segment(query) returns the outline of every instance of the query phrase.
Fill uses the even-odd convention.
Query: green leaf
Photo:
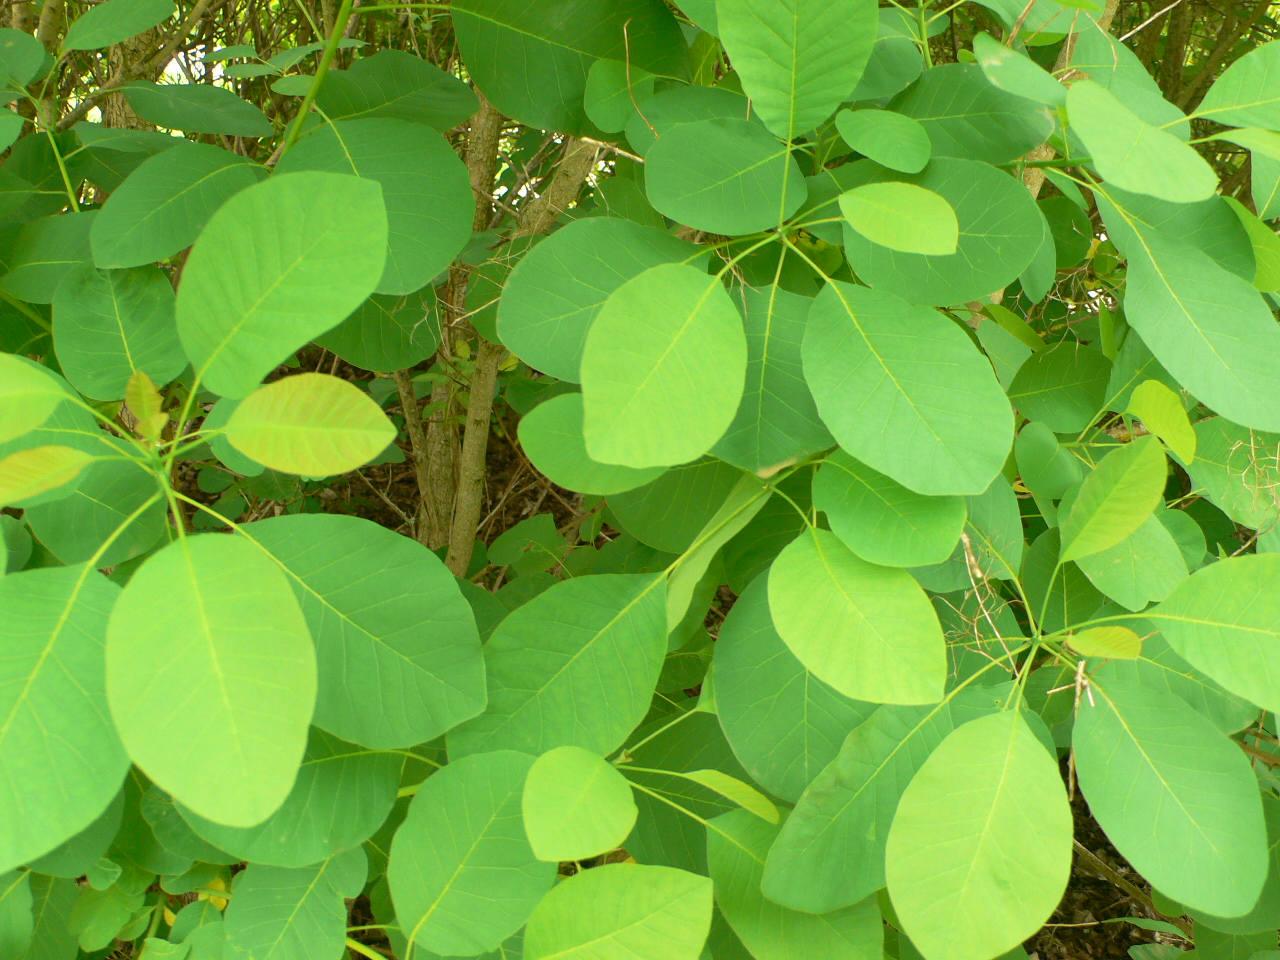
[[[660,213],[696,229],[714,233],[735,235],[748,234],[778,226],[798,210],[807,196],[803,176],[787,145],[776,140],[759,122],[733,119],[709,119],[679,124],[664,132],[645,156],[645,182],[649,200]]]
[[[26,358],[7,353],[0,353],[0,443],[7,442],[39,428],[71,394],[47,368]]]
[[[919,81],[891,101],[890,109],[919,121],[929,136],[933,157],[957,157],[994,164],[1010,163],[1046,140],[1053,131],[1054,125],[1049,109],[1020,95],[1009,93],[991,84],[976,64],[945,64],[926,71]]]
[[[170,796],[158,787],[151,785],[140,797],[138,806],[142,817],[150,827],[155,838],[162,847],[179,856],[206,864],[219,865],[235,863],[242,859],[217,847],[201,838],[185,820]],[[196,887],[205,885],[197,882]],[[314,862],[318,857],[308,862]]]
[[[1203,717],[1178,700],[1123,680],[1092,684],[1092,697],[1082,697],[1074,724],[1073,746],[1079,783],[1094,816],[1121,854],[1159,891],[1190,906],[1227,917],[1248,912],[1257,899],[1268,869],[1266,832],[1257,785],[1247,757]]]
[[[719,634],[714,655],[717,711],[725,733],[739,760],[755,780],[778,797],[794,802],[823,767],[834,758],[846,734],[872,713],[873,706],[846,698],[809,673],[778,636],[769,612],[767,579],[759,576],[736,601]]]
[[[179,806],[178,811],[199,837],[239,859],[282,867],[304,867],[364,843],[383,824],[395,803],[403,758],[396,753],[375,753],[312,728],[296,781],[281,807],[262,823],[245,829],[220,825]]]
[[[330,350],[354,366],[362,369],[386,373],[410,368],[435,353],[439,343],[439,319],[434,288],[428,285],[417,293],[402,297],[373,295],[337,327],[314,339],[318,345]]]
[[[230,151],[213,146],[180,140],[177,146],[144,160],[107,199],[89,233],[95,265],[104,268],[134,267],[164,259],[191,245],[217,209],[233,195],[265,178],[266,169]]]
[[[769,601],[775,628],[792,652],[810,672],[849,698],[877,703],[924,704],[941,699],[946,670],[945,649],[938,621],[923,591],[906,571],[867,563],[848,550],[834,534],[811,527],[787,547],[773,563],[769,576]]]
[[[345,380],[319,373],[303,373],[272,382],[257,389],[237,405],[225,427],[227,440],[240,452],[274,470],[315,477],[343,474],[368,462],[395,440],[396,430],[378,405],[366,394]]]
[[[578,383],[584,344],[590,327],[611,293],[652,267],[675,262],[689,263],[701,258],[698,248],[655,228],[612,217],[576,219],[528,252],[516,265],[504,287],[498,307],[497,331],[503,343],[532,367],[562,380]]]
[[[765,860],[763,888],[766,897],[792,909],[821,914],[855,904],[884,886],[884,845],[899,798],[927,758],[956,726],[991,709],[992,703],[975,689],[960,699],[948,698],[934,707],[880,707],[849,733],[837,754],[803,793]],[[831,851],[846,851],[845,856],[832,856]]]
[[[682,777],[703,786],[739,806],[746,811],[770,824],[776,825],[779,821],[779,811],[768,798],[743,781],[719,770],[711,769],[700,769],[685,772]]]
[[[1197,421],[1193,428],[1197,438],[1196,460],[1183,464],[1196,486],[1214,504],[1236,522],[1256,530],[1265,530],[1274,526],[1280,515],[1280,435],[1244,428],[1220,416]]]
[[[1205,566],[1185,581],[1163,603],[1148,612],[1175,651],[1222,686],[1267,710],[1280,708],[1280,592],[1280,554],[1268,553],[1232,558]],[[1208,912],[1226,913],[1203,905]]]
[[[14,86],[20,88],[27,86],[37,75],[46,62],[47,54],[43,46],[34,35],[13,28],[4,28],[0,36],[0,75]]]
[[[40,858],[29,862],[28,866],[36,873],[73,879],[83,876],[106,854],[121,826],[124,804],[124,792],[120,791],[96,819],[82,830]]]
[[[1032,543],[1023,560],[1020,575],[1033,612],[1041,621],[1040,626],[1044,632],[1055,632],[1089,619],[1104,602],[1104,598],[1074,563],[1059,563],[1060,530],[1050,527]]]
[[[501,113],[532,127],[575,134],[592,132],[583,110],[583,97],[590,64],[597,58],[625,61],[654,75],[685,78],[687,49],[675,18],[659,0],[576,0],[568,7],[556,0],[464,0],[450,11],[460,51],[475,84]]]
[[[875,41],[878,17],[876,4],[867,0],[717,0],[717,22],[722,45],[764,125],[779,137],[790,141],[820,126],[850,95],[859,82]]]
[[[55,292],[53,331],[55,348],[62,371],[83,395],[100,400],[122,399],[129,378],[141,370],[155,383],[167,384],[187,365],[174,322],[174,292],[168,276],[157,268],[110,271],[97,270],[90,262],[73,267]]]
[[[1164,98],[1163,92],[1142,61],[1131,48],[1094,23],[1081,21],[1083,26],[1071,55],[1070,66],[1088,75],[1091,79],[1109,89],[1112,94],[1148,123],[1157,126],[1169,124],[1171,130],[1179,139],[1186,140],[1190,135],[1190,124],[1181,110]]]
[[[734,811],[711,820],[707,826],[708,859],[718,907],[756,960],[791,960],[797,956],[871,958],[883,955],[884,926],[874,896],[852,906],[820,915],[793,910],[767,900],[759,889],[767,855],[780,829],[742,811]]]
[[[859,462],[838,449],[824,461],[814,479],[813,492],[815,507],[826,513],[833,532],[852,550],[865,560],[885,566],[912,567],[941,563],[951,555],[964,528],[968,512],[963,498],[956,496],[928,497],[917,494]]]
[[[338,120],[380,117],[422,123],[444,132],[466,121],[479,107],[478,97],[465,83],[426,60],[401,50],[383,49],[372,55],[359,58],[346,70],[330,70],[316,97],[316,105],[330,120]]]
[[[587,334],[582,361],[584,428],[587,454],[597,461],[639,468],[685,463],[703,455],[723,434],[735,416],[742,394],[748,350],[740,317],[720,279],[683,264],[666,264],[648,269],[616,289],[605,302]]]
[[[225,913],[226,954],[257,960],[320,960],[338,955],[342,951],[346,936],[347,909],[343,898],[358,896],[365,882],[367,863],[363,850],[355,849],[298,870],[251,863],[236,881],[232,901]]]
[[[1044,220],[1024,184],[988,165],[969,160],[935,157],[922,173],[910,176],[889,171],[871,162],[859,162],[840,168],[839,186],[842,191],[867,183],[891,180],[911,183],[939,194],[954,208],[960,229],[956,253],[939,257],[897,252],[871,243],[847,226],[844,232],[846,255],[856,275],[875,288],[919,304],[941,306],[981,299],[1011,283],[1030,264],[1044,236]]]
[[[603,58],[594,62],[590,67],[584,93],[584,110],[588,118],[602,130],[615,133],[621,132],[631,117],[636,114],[638,104],[653,96],[656,78],[645,71],[621,61]]]
[[[0,118],[0,145],[6,150],[18,139],[25,124],[25,118],[7,111]]]
[[[583,401],[581,393],[570,393],[557,396],[541,404],[520,420],[519,438],[525,453],[538,471],[562,487],[586,494],[609,495],[631,490],[650,482],[666,470],[662,467],[634,468],[597,462],[588,456],[583,431]]]
[[[1086,477],[1062,525],[1061,561],[1065,562],[1097,553],[1117,544],[1138,529],[1151,514],[1162,498],[1167,470],[1163,446],[1151,435],[1139,438],[1102,458],[1096,469]]]
[[[625,131],[627,139],[640,156],[645,156],[657,139],[667,134],[677,125],[712,119],[738,119],[747,120],[751,118],[750,101],[740,93],[723,87],[678,86],[662,91],[644,103],[643,117],[638,113],[628,120]]]
[[[249,826],[263,821],[282,804],[293,785],[315,703],[316,661],[308,628],[282,572],[250,544],[232,536],[206,535],[178,540],[147,559],[133,575],[113,610],[107,637],[107,693],[117,729],[132,758],[160,787],[201,815],[226,825]],[[223,743],[222,751],[195,751],[169,733],[180,725],[192,736],[216,738]],[[188,703],[200,704],[194,716]]]
[[[1149,431],[1159,436],[1176,456],[1186,465],[1194,460],[1197,444],[1196,434],[1191,425],[1181,399],[1172,389],[1157,380],[1146,380],[1133,389],[1127,410],[1142,421]]]
[[[891,294],[833,280],[820,293],[811,310],[803,347],[804,372],[824,421],[842,447],[859,460],[919,494],[981,494],[1001,469],[1012,443],[1012,413],[990,365],[955,323],[934,311],[902,301]],[[913,336],[901,335],[908,317]]]
[[[658,574],[584,576],[557,583],[510,614],[496,629],[484,649],[488,680],[488,706],[484,713],[449,733],[449,752],[455,757],[500,748],[522,749],[538,755],[556,746],[575,745],[602,755],[614,751],[645,716],[666,652],[665,578]]]
[[[339,737],[376,749],[406,748],[434,739],[484,708],[485,698],[483,662],[473,615],[444,564],[419,543],[367,520],[339,515],[281,516],[239,528],[285,571],[314,638],[320,679],[314,723]]]
[[[956,253],[959,234],[955,211],[947,201],[938,194],[913,184],[890,182],[864,184],[841,195],[839,201],[841,212],[852,228],[874,244],[902,252],[934,256],[944,256]]]
[[[274,129],[260,109],[237,96],[229,89],[204,83],[160,84],[138,80],[126,84],[120,89],[133,111],[141,118],[158,126],[184,131],[256,138],[272,135]]]
[[[302,140],[281,159],[276,169],[277,175],[301,171],[320,171],[353,175],[380,183],[387,213],[389,243],[385,268],[375,292],[383,294],[407,294],[422,288],[449,265],[470,239],[475,203],[466,168],[446,139],[426,126],[393,119],[337,121],[323,126]]]
[[[1067,106],[1072,131],[1081,138],[1097,170],[1108,183],[1133,192],[1157,197],[1175,203],[1192,203],[1212,197],[1219,182],[1216,173],[1195,150],[1170,133],[1149,124],[1127,107],[1103,86],[1090,80],[1081,80],[1072,84],[1067,94]]]
[[[456,759],[426,780],[417,793],[391,847],[388,878],[398,921],[407,939],[418,947],[444,956],[477,954],[494,949],[522,926],[556,879],[556,864],[537,861],[526,836],[521,809],[523,786],[535,758],[506,749]]]
[[[1064,340],[1034,354],[1022,365],[1010,384],[1009,398],[1021,413],[1030,419],[1042,422],[1057,433],[1076,433],[1088,427],[1103,410],[1112,369],[1111,363],[1100,350],[1092,346],[1084,346],[1073,340]]]
[[[0,955],[9,960],[19,960],[28,952],[34,930],[34,920],[32,912],[33,902],[30,873],[26,871],[11,871],[0,877]]]
[[[1109,659],[1138,660],[1142,651],[1142,638],[1131,629],[1121,626],[1100,626],[1087,629],[1071,635],[1066,641],[1072,649],[1084,656]]]
[[[0,280],[0,288],[18,298],[31,303],[52,303],[57,286],[74,267],[90,259],[89,233],[97,211],[60,214],[31,221],[23,226],[7,255],[7,272]]]
[[[1209,118],[1218,123],[1237,127],[1256,126],[1280,131],[1280,95],[1276,93],[1275,78],[1280,68],[1280,44],[1269,42],[1250,50],[1237,60],[1217,78],[1195,112],[1196,116]]]
[[[1066,103],[1066,88],[1042,67],[1027,56],[997,41],[984,31],[974,35],[973,45],[976,62],[992,85],[1008,93],[1027,98],[1053,108],[1064,107]]]
[[[888,110],[861,109],[856,111],[842,110],[836,115],[835,123],[840,136],[851,148],[883,166],[905,173],[917,173],[924,169],[930,158],[932,147],[927,133],[917,120]]]
[[[1163,600],[1188,576],[1188,568],[1178,544],[1171,532],[1161,521],[1157,515],[1147,517],[1133,532],[1116,544],[1101,551],[1076,558],[1077,565],[1100,591],[1131,611],[1143,610],[1150,602]]]
[[[1072,868],[1072,813],[1056,762],[1016,709],[976,719],[956,729],[937,748],[913,778],[898,805],[886,846],[886,875],[890,897],[904,931],[926,956],[984,960],[1013,949],[1037,931],[1059,904]]]
[[[1072,486],[1081,482],[1084,475],[1082,463],[1070,450],[1061,446],[1050,428],[1041,421],[1031,421],[1024,426],[1015,441],[1016,464],[1023,483],[1041,501],[1059,500]]]
[[[5,871],[44,855],[89,826],[111,804],[129,763],[111,723],[104,686],[102,653],[109,614],[120,590],[90,567],[74,566],[29,571],[0,577],[0,604],[6,612],[0,631],[7,654],[3,662],[0,737],[0,763],[6,785],[0,805],[0,865]]]
[[[82,451],[71,447],[51,445],[20,450],[0,460],[0,505],[8,506],[21,502],[46,491],[55,489],[73,481],[95,459]]]
[[[576,746],[566,745],[544,753],[530,768],[524,787],[521,801],[524,826],[534,853],[539,860],[555,862],[587,859],[614,849],[621,845],[633,828],[638,813],[629,783],[617,769],[598,755]]]
[[[92,7],[71,24],[62,43],[62,50],[91,50],[110,46],[145,32],[173,16],[178,11],[172,0],[108,0]]]
[[[617,863],[581,871],[555,887],[531,915],[524,939],[524,960],[549,960],[560,957],[584,960],[697,960],[710,929],[713,906],[713,889],[711,879],[668,867]]]
[[[177,300],[177,324],[186,352],[207,387],[223,396],[244,397],[253,392],[262,378],[300,346],[335,326],[371,294],[382,273],[386,256],[387,228],[379,184],[347,175],[308,172],[279,176],[239,192],[216,211],[187,258]]]
[[[609,500],[610,509],[624,530],[648,546],[667,553],[682,553],[689,548],[740,479],[741,471],[712,457],[672,468],[650,483],[622,494],[611,496]]]
[[[744,392],[732,424],[712,449],[714,455],[747,471],[766,471],[832,445],[832,437],[820,419],[802,369],[801,346],[812,299],[791,293],[776,284],[761,288],[741,286],[730,294],[741,306],[744,313],[748,355]]]

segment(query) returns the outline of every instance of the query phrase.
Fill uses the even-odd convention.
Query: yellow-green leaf
[[[873,243],[898,251],[933,256],[945,256],[956,253],[959,235],[959,227],[955,210],[948,201],[939,194],[914,184],[892,181],[861,185],[842,194],[839,200],[841,212],[853,229]]]
[[[1147,380],[1135,387],[1127,410],[1143,422],[1149,431],[1160,437],[1184,464],[1191,462],[1196,455],[1197,439],[1181,400],[1171,388],[1158,380]]]
[[[49,445],[18,451],[0,460],[0,506],[15,504],[45,491],[53,489],[71,481],[95,459],[91,455],[70,447],[55,445]]]
[[[1115,659],[1135,660],[1139,658],[1142,648],[1142,638],[1131,629],[1119,626],[1102,626],[1085,630],[1071,636],[1067,642],[1072,649],[1084,656]]]

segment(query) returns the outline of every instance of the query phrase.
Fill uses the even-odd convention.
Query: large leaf
[[[255,547],[239,538],[207,535],[181,539],[153,555],[137,569],[114,607],[107,633],[106,673],[107,694],[116,727],[132,759],[158,785],[202,816],[226,825],[249,826],[262,821],[281,806],[291,789],[303,754],[316,691],[316,658],[306,623],[282,572]],[[189,737],[221,742],[221,750],[191,750]],[[186,732],[181,739],[171,733],[180,727]]]
[[[801,348],[811,299],[786,291],[776,284],[761,288],[743,286],[730,295],[740,303],[744,314],[748,353],[745,389],[732,424],[712,449],[713,454],[745,470],[756,471],[766,469],[830,446],[833,441],[819,416],[802,371]]]
[[[8,870],[44,855],[89,826],[108,806],[118,789],[129,763],[108,715],[103,673],[103,652],[109,614],[120,590],[86,565],[19,572],[0,577],[0,604],[6,613],[0,620],[0,635],[6,651],[0,683],[0,765],[6,786],[0,796],[0,868]]]
[[[949,697],[939,705],[928,707],[882,706],[848,734],[835,758],[814,779],[799,800],[769,853],[761,886],[768,898],[794,909],[821,914],[857,903],[885,885],[884,846],[900,796],[933,750],[958,725],[991,708],[990,698],[973,691],[961,697]]]
[[[556,746],[575,745],[602,754],[612,752],[639,723],[648,708],[667,647],[665,577],[651,574],[621,575],[583,576],[560,582],[517,609],[498,626],[485,647],[489,703],[484,713],[449,733],[449,750],[454,757],[503,747],[540,754]]]
[[[216,211],[187,258],[177,301],[177,324],[185,350],[207,387],[225,396],[246,397],[268,372],[304,343],[335,326],[372,293],[382,273],[386,257],[387,222],[379,184],[353,176],[308,172],[277,177],[239,192]]]
[[[926,71],[920,81],[891,101],[891,109],[919,121],[929,136],[934,156],[962,158],[996,164],[1010,163],[1048,138],[1054,126],[1050,112],[1044,107],[1019,95],[1008,93],[991,84],[976,64],[945,64]]]
[[[794,655],[813,674],[849,698],[876,703],[922,704],[936,702],[942,697],[946,668],[945,648],[939,623],[922,589],[906,571],[867,563],[850,551],[833,533],[810,527],[775,559],[768,580],[769,603],[775,627]]]
[[[581,871],[552,890],[531,915],[525,936],[523,957],[528,960],[571,957],[575,960],[634,960],[637,956],[652,960],[697,960],[710,929],[713,904],[712,882],[708,878],[667,867],[619,863]]]
[[[132,109],[139,117],[158,126],[192,132],[256,138],[271,135],[274,128],[259,108],[238,97],[229,89],[204,83],[162,84],[138,80],[125,84],[121,91]]]
[[[717,904],[734,931],[756,960],[791,960],[798,957],[844,957],[853,960],[879,960],[883,955],[884,925],[874,896],[852,906],[819,915],[790,909],[767,900],[760,887],[767,854],[780,829],[740,809],[723,815],[707,823],[708,861]]]
[[[108,0],[91,8],[71,24],[62,43],[63,50],[90,50],[110,46],[142,33],[167,19],[177,12],[173,0]]]
[[[797,211],[807,196],[803,176],[787,145],[776,140],[759,122],[733,119],[709,119],[680,124],[665,132],[646,153],[645,180],[648,198],[658,212],[698,230],[724,234],[748,234],[779,225]]]
[[[1081,701],[1074,726],[1073,743],[1078,779],[1094,816],[1123,856],[1157,889],[1180,902],[1221,916],[1237,916],[1250,910],[1257,899],[1268,869],[1266,830],[1256,780],[1245,755],[1206,719],[1179,700],[1125,680],[1107,680]]]
[[[1226,271],[1202,251],[1185,242],[1172,239],[1138,219],[1136,215],[1101,192],[1097,194],[1110,235],[1130,260],[1125,301],[1126,318],[1162,365],[1203,403],[1239,424],[1265,430],[1280,430],[1280,381],[1273,375],[1280,358],[1280,330],[1261,295],[1244,279]]]
[[[1197,446],[1195,460],[1183,462],[1197,489],[1229,517],[1236,522],[1256,530],[1265,530],[1274,526],[1280,515],[1280,435],[1244,428],[1220,416],[1198,421],[1194,426]]]
[[[363,850],[356,849],[296,870],[251,863],[236,881],[234,898],[225,915],[225,931],[228,943],[227,953],[255,960],[325,960],[341,952],[346,936],[346,898],[358,896],[366,880],[367,861]]]
[[[692,261],[701,256],[697,248],[661,230],[613,217],[593,217],[575,220],[529,251],[516,265],[503,288],[497,316],[497,330],[502,342],[533,368],[563,380],[579,382],[583,347],[589,328],[604,303],[615,290],[648,269],[666,263]]]
[[[850,95],[859,82],[876,37],[877,5],[867,0],[720,0],[716,3],[719,36],[746,93],[767,128],[781,138],[791,140],[820,126]]]
[[[395,119],[365,119],[328,123],[301,141],[282,158],[276,169],[277,174],[301,171],[323,171],[353,175],[378,182],[386,205],[389,243],[385,268],[375,291],[382,294],[406,294],[420,289],[446,269],[470,238],[475,205],[467,169],[446,140],[426,126]]]
[[[747,360],[747,345],[740,317],[720,279],[683,264],[665,264],[648,269],[616,289],[605,302],[587,334],[582,361],[584,428],[588,456],[601,462],[638,468],[685,463],[705,454],[731,424],[741,399]]]
[[[1195,116],[1206,117],[1217,123],[1240,127],[1257,126],[1272,130],[1280,129],[1280,96],[1276,89],[1276,77],[1280,75],[1280,45],[1273,41],[1256,47],[1234,62],[1214,83],[1195,112]]]
[[[529,770],[522,796],[523,821],[532,848],[538,859],[553,862],[587,859],[610,851],[621,845],[636,822],[637,810],[630,785],[617,769],[598,755],[575,746],[562,746],[542,754]]]
[[[339,515],[303,515],[274,518],[239,528],[285,571],[315,640],[319,683],[314,723],[338,736],[377,749],[403,748],[428,741],[482,710],[485,701],[483,664],[474,617],[445,566],[422,545],[367,520]]]
[[[1165,449],[1153,435],[1147,435],[1105,456],[1085,479],[1062,525],[1061,558],[1063,562],[1099,552],[1115,545],[1133,533],[1150,515],[1162,498],[1166,477]]]
[[[1173,591],[1167,600],[1148,613],[1173,648],[1191,664],[1226,688],[1267,710],[1280,710],[1280,554],[1267,553],[1228,559],[1203,567]]]
[[[461,124],[479,108],[478,98],[468,85],[430,62],[401,50],[383,49],[372,55],[359,58],[346,70],[330,70],[316,98],[317,107],[333,120],[381,117],[423,123],[443,132]]]
[[[110,196],[90,229],[90,241],[95,264],[106,269],[137,266],[163,259],[192,244],[215,211],[235,193],[262,180],[266,170],[229,150],[182,140],[179,146],[144,160]]]
[[[898,252],[872,243],[847,227],[844,234],[847,258],[857,275],[872,286],[915,303],[940,306],[983,298],[1012,282],[1030,264],[1044,236],[1043,218],[1023,183],[992,167],[972,160],[936,157],[923,172],[907,177],[864,160],[838,169],[837,193],[865,183],[899,179],[939,194],[954,208],[960,229],[957,252],[942,257]]]
[[[740,762],[757,782],[780,798],[795,801],[816,775],[835,757],[846,735],[873,712],[874,706],[846,698],[808,672],[777,634],[770,616],[767,579],[759,576],[737,600],[721,628],[714,649],[714,679],[717,713],[726,736]]]
[[[124,396],[126,384],[135,372],[144,372],[153,383],[164,385],[174,378],[186,365],[174,320],[174,292],[167,274],[156,268],[103,271],[85,262],[74,267],[59,286],[54,296],[54,342],[61,370],[82,394],[100,400],[118,400]]]
[[[303,867],[360,845],[383,824],[395,803],[403,759],[398,753],[371,751],[312,728],[294,786],[280,808],[263,822],[247,829],[220,825],[180,807],[178,812],[201,838],[239,859],[285,867]]]
[[[304,373],[274,381],[257,389],[236,406],[224,429],[227,439],[239,452],[271,469],[308,476],[325,476],[344,473],[366,464],[395,440],[396,428],[372,399],[350,383],[339,378],[317,373]]]
[[[951,555],[963,530],[968,512],[963,498],[956,496],[928,497],[917,494],[856,460],[841,450],[837,450],[825,459],[813,482],[814,507],[826,513],[832,529],[849,548],[869,562],[887,566],[912,567],[941,563]]]
[[[532,127],[578,134],[592,129],[584,114],[583,100],[590,64],[597,58],[630,61],[633,66],[659,76],[683,77],[687,71],[685,45],[676,20],[659,0],[463,0],[450,10],[458,42],[468,72],[478,87],[500,112]]]
[[[19,299],[32,303],[52,303],[58,285],[73,268],[90,259],[89,238],[91,227],[97,215],[96,211],[60,214],[31,221],[23,226],[15,239],[6,243],[5,260],[6,273],[0,280],[0,288]]]
[[[862,462],[920,494],[978,494],[986,489],[1002,467],[1012,443],[1013,416],[990,365],[954,322],[927,308],[915,306],[885,292],[833,280],[814,301],[803,346],[804,370],[822,418],[841,446]],[[912,335],[902,334],[908,322]]]
[[[407,939],[419,947],[444,956],[478,954],[495,948],[520,928],[555,881],[556,864],[537,860],[526,836],[521,809],[522,790],[534,757],[508,750],[500,750],[454,760],[421,785],[392,844],[387,874],[399,924]]]
[[[1143,610],[1150,602],[1164,600],[1188,574],[1188,566],[1177,541],[1158,515],[1149,515],[1134,531],[1121,541],[1101,551],[1076,558],[1077,565],[1100,591],[1131,611]]]
[[[904,931],[926,956],[971,960],[987,960],[1014,948],[1037,931],[1058,905],[1071,872],[1073,823],[1071,810],[1056,762],[1016,709],[976,719],[954,730],[918,771],[899,802],[886,846],[886,876],[890,896]]]

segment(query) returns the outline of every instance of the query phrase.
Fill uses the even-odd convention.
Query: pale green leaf
[[[21,960],[29,949],[34,931],[33,902],[31,883],[31,874],[27,871],[11,871],[0,877],[0,956],[7,960]]]
[[[867,563],[850,551],[833,533],[810,527],[786,548],[774,562],[769,575],[769,601],[775,627],[792,652],[810,672],[849,698],[878,703],[922,704],[935,702],[942,697],[945,669],[945,647],[938,621],[922,589],[906,571]]]
[[[734,419],[742,394],[748,351],[741,319],[720,279],[683,264],[665,264],[646,270],[611,293],[588,331],[582,362],[584,427],[588,455],[601,462],[640,468],[683,463],[700,457],[718,440]]]
[[[1119,626],[1100,626],[1087,629],[1070,635],[1067,640],[1068,645],[1083,656],[1110,659],[1137,660],[1142,653],[1142,638],[1130,628]]]
[[[1180,397],[1169,387],[1157,380],[1146,380],[1133,389],[1128,406],[1128,411],[1141,420],[1150,432],[1159,436],[1184,465],[1192,462],[1195,457],[1197,439]]]
[[[1245,754],[1206,719],[1180,701],[1125,680],[1106,680],[1080,700],[1072,740],[1080,786],[1094,816],[1121,854],[1157,889],[1183,903],[1226,917],[1247,912],[1258,898],[1268,867],[1266,832],[1256,780]]]
[[[984,31],[974,35],[973,46],[976,61],[986,77],[994,86],[1006,92],[1030,99],[1054,108],[1066,106],[1067,89],[1042,67],[1024,54],[996,40]]]
[[[456,759],[426,780],[417,793],[391,847],[388,878],[398,921],[407,939],[419,947],[444,956],[477,954],[492,950],[520,928],[554,882],[557,865],[537,860],[526,836],[521,807],[524,783],[535,758],[506,749]]]
[[[835,118],[836,127],[841,137],[850,147],[872,160],[888,168],[906,173],[917,173],[924,169],[930,158],[932,149],[927,133],[917,120],[892,111],[862,109],[857,111],[841,110]]]
[[[1280,131],[1280,95],[1277,91],[1277,80],[1280,76],[1280,44],[1273,41],[1256,47],[1234,62],[1213,84],[1195,112],[1195,116],[1206,117],[1218,123],[1239,127],[1256,126]]]
[[[1197,438],[1196,459],[1184,465],[1197,489],[1229,517],[1236,522],[1256,530],[1267,530],[1274,527],[1280,516],[1280,435],[1242,427],[1222,417],[1213,417],[1197,422],[1193,428]]]
[[[1151,514],[1162,498],[1167,470],[1163,446],[1154,436],[1145,436],[1109,453],[1085,479],[1062,525],[1061,558],[1063,562],[1099,552],[1115,545],[1133,533]]]
[[[722,45],[764,125],[778,137],[791,140],[818,127],[847,99],[858,84],[876,38],[877,8],[872,0],[717,0],[717,22]]]
[[[236,407],[225,427],[227,440],[241,453],[274,470],[316,477],[345,473],[366,464],[395,440],[396,429],[378,405],[366,394],[344,379],[317,373],[303,373],[272,382],[255,390]]]
[[[738,778],[714,769],[699,769],[685,772],[682,776],[711,790],[741,807],[748,812],[770,824],[776,825],[779,821],[779,812],[771,801],[757,790]]]
[[[1150,602],[1163,600],[1188,576],[1188,566],[1177,541],[1158,515],[1150,515],[1123,540],[1101,551],[1076,558],[1076,565],[1102,593],[1131,611],[1143,610]]]
[[[69,397],[69,393],[47,369],[26,358],[7,353],[0,353],[0,442],[10,441],[40,427],[61,403]]]
[[[61,46],[65,50],[91,50],[110,46],[147,31],[173,16],[178,11],[172,0],[108,0],[90,8],[70,25]]]
[[[621,845],[633,828],[638,813],[630,785],[616,768],[598,755],[576,746],[567,745],[545,752],[531,767],[525,782],[521,801],[524,827],[535,856],[540,860],[552,862],[582,860],[605,853]]]
[[[842,447],[859,460],[919,494],[981,494],[1000,471],[1012,444],[1014,416],[988,362],[953,321],[930,309],[908,303],[889,293],[836,281],[829,283],[814,302],[803,346],[804,371],[822,418]],[[912,337],[901,336],[905,321],[911,324]]]
[[[294,783],[315,702],[316,662],[310,632],[282,572],[252,544],[235,537],[210,534],[178,540],[150,557],[137,569],[113,609],[107,636],[107,693],[116,727],[132,759],[163,789],[201,815],[229,826],[251,826],[267,818],[283,803]],[[194,737],[222,743],[222,750],[190,750],[186,739]],[[177,740],[170,731],[181,726],[187,733]]]
[[[976,719],[954,730],[918,771],[899,802],[886,846],[886,874],[889,893],[903,929],[926,956],[971,960],[986,960],[1012,949],[1036,932],[1057,907],[1072,869],[1072,813],[1056,762],[1016,709]]]
[[[526,929],[523,960],[605,960],[698,960],[711,926],[713,891],[711,879],[668,867],[618,863],[579,872],[553,889],[535,910]]]
[[[62,486],[73,480],[95,459],[82,451],[69,447],[52,445],[32,448],[15,452],[0,460],[0,505],[6,506],[26,500],[39,494]]]
[[[255,389],[263,377],[299,347],[338,324],[372,293],[384,269],[388,224],[378,183],[346,175],[307,172],[277,177],[239,192],[224,204],[210,220],[187,258],[177,300],[177,325],[187,354],[208,388],[224,396],[245,397]]]
[[[954,209],[941,195],[913,184],[888,181],[863,185],[841,195],[839,201],[841,212],[852,228],[873,243],[902,252],[933,256],[944,256],[956,253],[959,234],[959,227]]]

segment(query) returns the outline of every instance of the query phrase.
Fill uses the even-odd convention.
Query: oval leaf
[[[954,210],[945,198],[934,192],[913,184],[889,181],[863,185],[840,195],[839,202],[841,212],[853,229],[872,242],[897,251],[933,256],[944,256],[956,253],[959,235],[959,225]]]

